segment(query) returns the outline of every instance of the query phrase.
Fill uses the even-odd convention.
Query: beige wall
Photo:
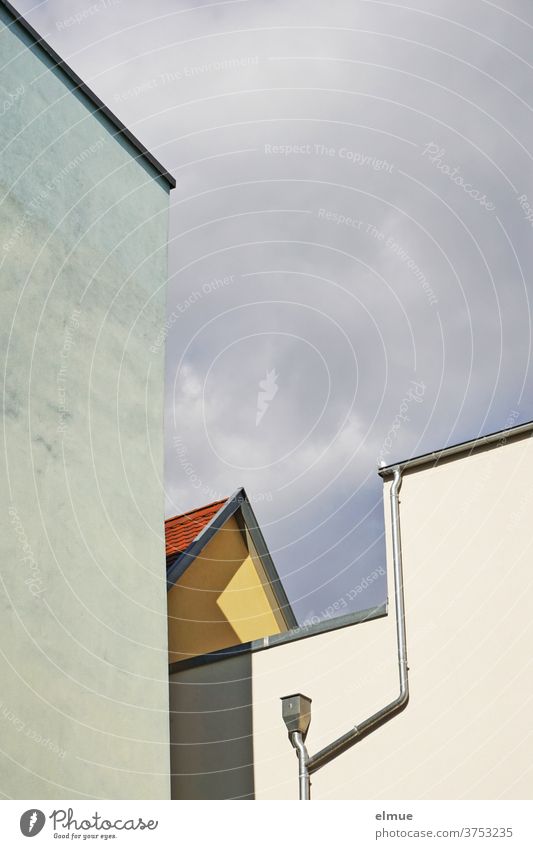
[[[531,595],[532,575],[533,440],[526,437],[441,464],[437,469],[424,468],[405,474],[401,495],[401,520],[404,563],[411,700],[405,712],[313,776],[313,798],[530,798],[533,785],[533,737],[531,729],[533,690],[532,650],[533,636]],[[281,720],[279,696],[300,690],[313,699],[313,717],[307,743],[311,754],[395,696],[398,691],[393,606],[389,617],[253,654],[255,798],[295,798],[297,790],[297,763]],[[392,602],[389,511],[389,484],[384,492],[388,547],[389,593]]]

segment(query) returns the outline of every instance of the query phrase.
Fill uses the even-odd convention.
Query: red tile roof
[[[167,558],[172,557],[186,550],[227,501],[227,498],[179,515],[170,518],[165,521],[165,531],[166,553]]]

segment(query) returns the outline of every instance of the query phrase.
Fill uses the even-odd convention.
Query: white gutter
[[[441,460],[445,460],[458,454],[472,452],[479,448],[496,444],[504,445],[509,439],[528,434],[533,435],[533,422],[528,422],[523,424],[445,448],[439,451],[431,452],[400,463],[402,472],[431,463],[435,464]],[[399,464],[393,464],[378,470],[378,474],[383,477],[387,477],[393,474],[395,469],[399,467]]]

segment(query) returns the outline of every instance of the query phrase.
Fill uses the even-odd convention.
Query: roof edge
[[[148,150],[126,126],[85,83],[79,76],[62,58],[40,35],[35,29],[12,5],[8,0],[0,0],[0,4],[4,7],[15,23],[19,25],[30,37],[35,45],[40,47],[75,85],[77,90],[84,95],[111,124],[116,127],[118,135],[128,141],[138,152],[140,157],[150,165],[172,190],[176,187],[176,180],[173,176]]]
[[[383,479],[391,476],[396,468],[400,468],[404,471],[432,464],[437,465],[441,460],[445,460],[460,454],[474,451],[481,448],[499,444],[504,445],[509,439],[533,433],[533,420],[523,424],[511,427],[447,447],[440,450],[431,452],[403,461],[399,461],[378,469],[378,473]]]
[[[292,630],[298,627],[298,623],[278,572],[250,502],[243,487],[242,492],[243,497],[240,504],[242,515],[259,558],[265,571],[279,608],[285,620],[287,627]]]
[[[298,624],[278,572],[272,558],[256,517],[244,488],[240,487],[226,501],[185,551],[178,553],[173,560],[169,558],[166,577],[168,592],[172,588],[217,532],[239,509],[256,551],[265,571],[279,608],[289,629],[297,628]]]
[[[246,496],[242,486],[231,495],[199,533],[195,540],[183,551],[178,553],[172,559],[172,554],[167,560],[167,568],[166,579],[168,592],[173,587],[189,566],[200,553],[214,535],[237,510]]]
[[[244,653],[253,653],[300,640],[386,617],[388,613],[388,606],[386,601],[380,605],[340,616],[322,620],[315,624],[299,626],[284,633],[267,637],[261,639],[212,652],[169,664],[169,674],[221,661]]]

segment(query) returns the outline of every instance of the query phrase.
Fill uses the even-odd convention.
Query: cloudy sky
[[[226,2],[89,0],[16,0],[18,9],[178,179],[170,210],[167,348],[166,447],[167,516],[207,503],[245,485],[299,619],[368,607],[386,598],[382,576],[358,593],[359,583],[384,565],[382,486],[376,471],[379,459],[389,463],[533,418],[529,362],[531,341],[529,293],[532,274],[533,178],[531,141],[533,127],[532,8],[528,0],[408,0],[329,0],[230,0]]]

